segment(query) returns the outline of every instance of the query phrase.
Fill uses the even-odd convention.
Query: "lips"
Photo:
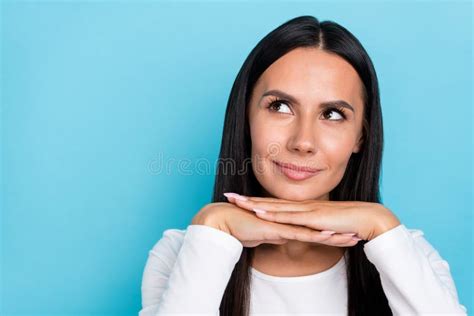
[[[273,161],[273,162],[284,175],[288,178],[292,180],[304,180],[309,178],[319,173],[322,170],[313,168],[299,166],[288,163]]]
[[[306,167],[303,167],[295,165],[289,163],[285,163],[276,161],[274,161],[276,164],[282,167],[298,171],[305,172],[314,172],[321,171],[318,169]]]

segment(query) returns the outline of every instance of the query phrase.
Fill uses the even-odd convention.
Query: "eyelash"
[[[336,107],[332,106],[332,107],[327,108],[324,110],[324,114],[325,113],[333,111],[337,112],[341,115],[342,119],[336,120],[329,120],[332,121],[341,121],[346,120],[346,116],[345,111],[343,107]],[[274,99],[271,99],[266,107],[269,111],[274,112],[278,112],[276,111],[271,109],[275,104],[282,103],[289,105],[290,103],[287,101],[283,99],[277,98],[279,97],[274,97]]]

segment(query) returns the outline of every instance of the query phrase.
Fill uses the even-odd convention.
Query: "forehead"
[[[316,48],[297,48],[284,55],[267,68],[258,80],[254,90],[256,97],[259,98],[266,91],[270,89],[280,89],[294,96],[302,102],[323,102],[338,99],[342,99],[350,103],[356,107],[362,107],[362,83],[356,71],[349,63],[339,56]]]

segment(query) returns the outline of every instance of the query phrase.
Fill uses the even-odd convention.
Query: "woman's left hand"
[[[340,234],[355,233],[354,237],[369,241],[381,234],[401,224],[397,217],[387,208],[379,203],[355,201],[324,201],[316,200],[294,201],[273,198],[244,196],[233,193],[226,193],[229,202],[233,203],[242,208],[254,212],[261,219],[274,222],[305,226],[320,231],[328,231]],[[265,211],[265,213],[257,212],[260,211]]]

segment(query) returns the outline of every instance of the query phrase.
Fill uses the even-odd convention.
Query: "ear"
[[[361,134],[358,140],[356,145],[355,145],[353,149],[353,153],[358,153],[360,151],[363,144],[363,135]]]

